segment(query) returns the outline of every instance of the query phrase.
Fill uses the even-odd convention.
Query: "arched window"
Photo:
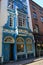
[[[26,41],[28,43],[32,43],[32,40],[29,38],[27,38]]]
[[[24,39],[20,37],[19,38],[18,37],[16,41],[17,43],[17,53],[24,52]]]
[[[26,41],[27,52],[32,51],[32,40],[29,38],[27,38]]]
[[[14,43],[15,42],[13,37],[9,36],[6,36],[4,39],[4,43]]]
[[[16,41],[16,42],[20,42],[24,43],[24,39],[22,37],[18,37]]]
[[[38,33],[39,31],[39,27],[36,23],[34,27],[34,32]]]

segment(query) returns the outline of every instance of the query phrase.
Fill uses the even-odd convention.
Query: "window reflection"
[[[32,51],[32,44],[27,43],[26,45],[27,49],[27,51]]]
[[[24,52],[24,44],[17,44],[17,52]]]

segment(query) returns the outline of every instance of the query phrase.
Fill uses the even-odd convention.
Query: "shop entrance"
[[[14,44],[10,44],[10,60],[14,60],[14,56],[13,53],[14,49],[13,51],[14,47]]]
[[[37,57],[39,57],[43,56],[43,44],[37,44]]]

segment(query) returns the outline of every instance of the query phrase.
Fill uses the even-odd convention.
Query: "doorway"
[[[37,55],[38,57],[42,57],[43,55],[43,44],[39,43],[41,44],[37,44]]]
[[[13,53],[14,49],[13,51],[14,47],[14,44],[10,44],[10,59],[11,61],[14,60],[14,57]]]

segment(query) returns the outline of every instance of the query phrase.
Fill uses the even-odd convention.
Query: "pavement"
[[[31,63],[29,64],[29,63],[25,65],[42,65],[43,65],[43,59],[40,60],[36,62]]]
[[[38,62],[40,61],[42,61],[42,65],[43,65],[43,57],[40,58],[36,58],[36,59],[34,58],[34,59],[27,59],[27,60],[17,61],[15,62],[15,61],[11,61],[9,63],[6,63],[1,65],[38,65],[39,64],[40,65],[41,63],[39,64]],[[35,63],[36,63],[36,64]],[[38,63],[38,64],[37,63]]]

